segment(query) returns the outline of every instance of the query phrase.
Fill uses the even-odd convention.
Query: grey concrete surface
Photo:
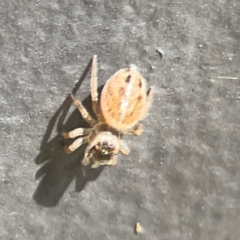
[[[155,240],[236,240],[240,238],[240,164],[239,160],[240,148],[239,138],[240,122],[240,73],[240,0],[220,1],[196,0],[168,1],[164,0],[80,1],[31,1],[1,0],[0,5],[0,47],[1,51],[0,66],[0,125],[1,129],[0,172],[0,239],[30,239],[59,240],[63,239],[102,240],[138,239]],[[132,150],[129,156],[119,156],[118,166],[92,170],[81,166],[84,147],[69,155],[63,152],[64,145],[70,144],[61,138],[60,131],[88,125],[85,124],[67,96],[71,91],[90,108],[89,91],[90,63],[93,54],[98,54],[99,63],[99,81],[101,85],[117,70],[133,63],[139,67],[149,86],[155,86],[154,102],[148,117],[144,122],[145,133],[138,137],[124,137]],[[134,224],[139,221],[146,231],[141,235],[134,235]]]

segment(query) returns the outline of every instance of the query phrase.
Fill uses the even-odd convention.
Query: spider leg
[[[91,80],[90,81],[91,89],[92,107],[95,114],[98,120],[100,121],[100,117],[98,99],[98,94],[97,90],[98,86],[97,73],[97,55],[94,55],[92,61],[92,62]]]
[[[82,164],[85,166],[89,165],[90,161],[89,155],[89,151],[92,146],[89,144],[86,149],[85,152],[84,157],[82,161]]]
[[[114,157],[107,162],[105,163],[98,162],[100,161],[95,161],[91,166],[91,168],[97,168],[101,165],[104,165],[113,166],[117,164],[117,157],[116,156],[112,156]]]
[[[124,155],[128,155],[130,153],[130,149],[129,148],[125,142],[121,140],[119,140],[120,146],[120,150]]]
[[[84,119],[92,126],[96,125],[97,121],[93,119],[86,109],[79,100],[77,100],[71,93],[70,97],[71,96],[73,103],[77,108],[81,114]]]
[[[106,165],[113,166],[117,164],[117,157],[116,156],[112,156],[114,157],[108,161]]]
[[[80,136],[89,134],[92,129],[93,128],[77,128],[69,132],[63,132],[62,135],[65,139],[74,138]]]
[[[89,165],[90,161],[89,157],[87,156],[86,155],[82,161],[82,164],[85,166]]]
[[[137,123],[134,128],[131,129],[127,131],[123,132],[123,134],[128,135],[137,135],[137,136],[142,134],[143,130],[142,125],[141,123]]]
[[[95,169],[93,168],[98,168],[100,165],[100,163],[98,162],[93,162],[95,163],[91,165],[91,168]]]
[[[87,142],[88,142],[88,136],[84,137],[81,137],[77,139],[69,146],[65,148],[65,152],[69,154],[70,153],[74,151],[82,145]]]

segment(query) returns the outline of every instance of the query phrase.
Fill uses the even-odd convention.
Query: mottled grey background
[[[194,1],[141,0],[101,1],[88,0],[80,1],[31,1],[1,0],[0,5],[0,47],[1,51],[0,66],[0,125],[1,129],[0,172],[0,239],[44,239],[119,240],[124,239],[169,240],[238,240],[240,233],[240,164],[239,160],[240,100],[240,4],[239,0],[215,1],[202,0]],[[64,141],[59,134],[62,130],[69,130],[86,125],[67,97],[72,90],[89,107],[89,68],[93,54],[97,54],[99,61],[99,81],[101,85],[117,70],[133,63],[139,66],[149,85],[155,87],[155,100],[148,117],[144,122],[145,133],[138,137],[124,137],[132,150],[129,156],[119,156],[119,163],[114,167],[94,170],[82,168],[80,163],[84,147],[70,155],[63,154],[63,146],[70,143]],[[135,222],[140,222],[145,229],[145,234],[137,236],[133,231]]]

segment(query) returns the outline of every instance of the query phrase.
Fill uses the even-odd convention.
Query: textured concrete
[[[31,1],[1,0],[0,5],[0,94],[1,157],[0,170],[0,239],[32,239],[57,240],[61,239],[104,240],[138,239],[155,240],[238,240],[240,235],[240,163],[239,159],[240,151],[239,133],[240,127],[240,77],[240,4],[239,0],[223,1],[189,1],[144,0],[100,1],[89,0],[79,1]],[[86,125],[67,97],[72,90],[89,108],[89,73],[92,54],[97,54],[99,61],[99,81],[101,85],[117,70],[131,63],[136,64],[155,91],[154,103],[147,118],[144,122],[145,133],[138,137],[124,137],[132,150],[129,156],[119,156],[118,166],[95,169],[82,168],[80,162],[83,155],[84,147],[67,156],[63,151],[63,147],[72,141],[63,141],[59,134],[63,130],[69,130]],[[145,233],[138,236],[134,234],[134,224],[139,221],[145,229]]]

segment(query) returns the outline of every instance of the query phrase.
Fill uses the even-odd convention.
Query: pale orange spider
[[[143,120],[146,117],[152,102],[153,92],[151,88],[146,93],[146,81],[141,75],[135,65],[131,65],[127,68],[118,70],[106,83],[102,91],[100,102],[98,100],[98,94],[97,90],[98,86],[97,79],[97,57],[95,54],[92,61],[91,84],[91,91],[92,107],[97,119],[97,121],[93,118],[79,100],[77,100],[71,93],[71,96],[73,103],[78,109],[84,119],[90,124],[91,128],[78,128],[67,133],[63,133],[63,138],[74,138],[79,137],[69,146],[65,150],[68,154],[74,151],[84,143],[88,143],[82,163],[84,165],[88,165],[92,159],[93,163],[91,168],[96,168],[101,165],[114,165],[118,162],[116,156],[119,151],[126,155],[128,155],[130,151],[128,147],[120,138],[120,134],[135,135],[140,135],[143,131],[141,124],[139,122]]]

